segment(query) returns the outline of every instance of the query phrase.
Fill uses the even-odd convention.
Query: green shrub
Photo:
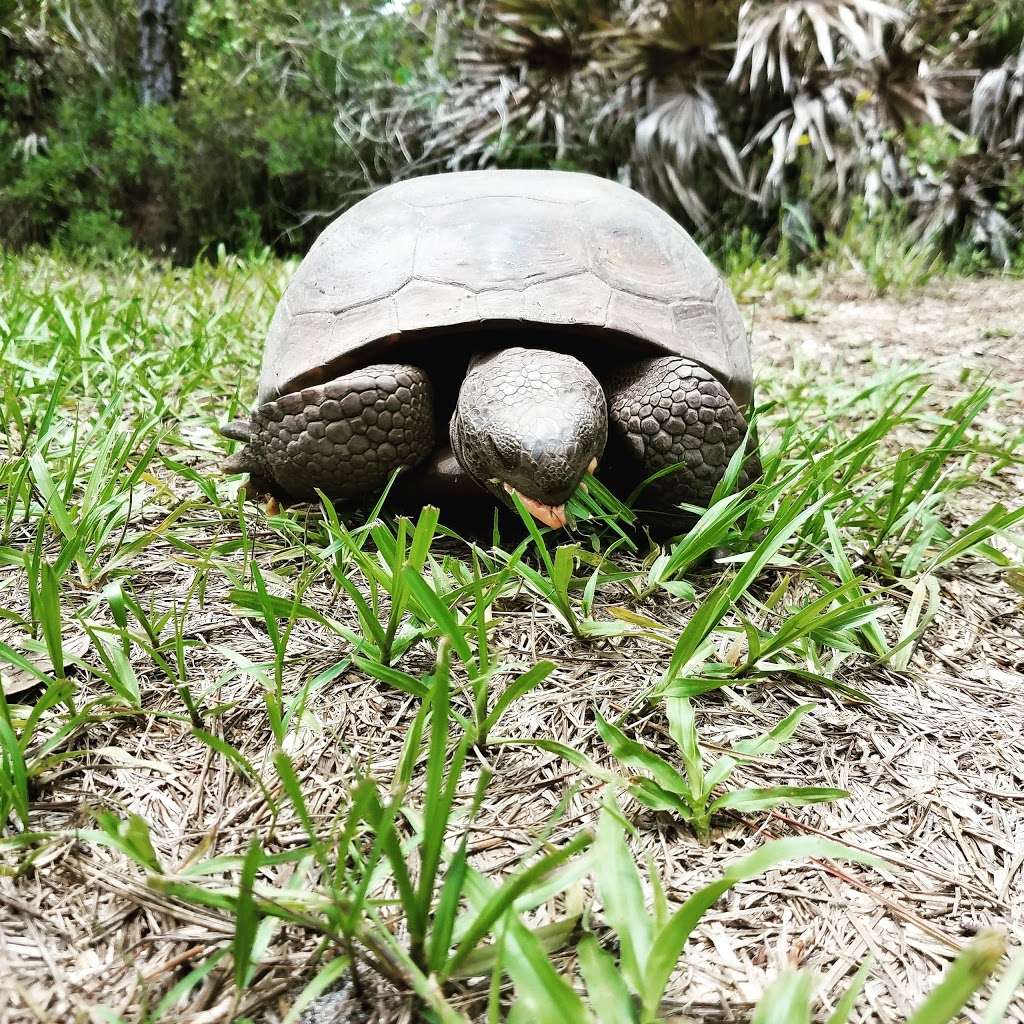
[[[125,0],[92,0],[81,5],[76,21],[58,19],[59,0],[40,5],[37,23],[27,14],[0,16],[0,59],[9,45],[17,58],[0,63],[0,238],[11,245],[56,241],[72,247],[92,246],[108,254],[131,243],[184,260],[222,244],[230,250],[250,251],[268,245],[282,251],[307,248],[329,217],[366,193],[371,181],[386,182],[392,175],[396,155],[368,123],[344,134],[338,130],[339,110],[370,115],[414,75],[423,36],[403,18],[373,12],[343,17],[329,5],[309,2],[285,6],[260,1],[244,7],[225,0],[199,0],[191,5],[182,32],[183,75],[180,100],[165,106],[144,107],[138,102],[133,63],[135,5]],[[67,24],[93,24],[93,35],[71,32]],[[65,26],[41,37],[42,24]]]
[[[91,211],[78,209],[72,212],[67,221],[61,226],[57,238],[65,248],[73,250],[90,250],[103,257],[113,257],[131,246],[132,240],[131,233],[121,224],[117,213],[106,210],[97,210]]]

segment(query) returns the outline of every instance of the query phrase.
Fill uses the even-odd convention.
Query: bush
[[[0,238],[13,245],[53,241],[111,251],[131,243],[184,260],[216,245],[243,251],[269,245],[280,251],[307,248],[328,217],[364,195],[372,183],[391,179],[395,154],[362,125],[357,133],[339,131],[346,112],[356,111],[357,124],[412,79],[423,37],[407,19],[368,10],[343,18],[326,3],[280,5],[264,0],[243,6],[228,0],[195,0],[182,30],[183,72],[181,98],[171,105],[140,106],[132,61],[124,61],[125,46],[134,46],[135,6],[126,0],[95,0],[77,9],[43,2],[34,21],[9,15],[0,43],[11,51],[0,76]],[[41,33],[42,25],[64,24],[65,31]]]
[[[514,164],[521,153],[573,159],[605,174],[627,178],[699,233],[714,236],[747,226],[804,254],[845,231],[848,219],[883,219],[887,209],[897,210],[911,239],[947,256],[966,243],[1003,265],[1012,261],[1022,210],[1013,186],[1024,159],[1024,9],[1019,0],[931,2],[927,0],[726,0],[692,3],[656,0],[487,0],[470,8],[451,0],[451,18],[459,26],[458,79],[443,113],[452,127],[440,141],[451,163],[466,167]]]

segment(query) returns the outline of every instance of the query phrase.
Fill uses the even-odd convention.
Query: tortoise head
[[[450,429],[453,452],[466,471],[507,505],[516,491],[529,511],[548,526],[559,527],[566,525],[564,506],[589,468],[593,469],[603,452],[607,437],[607,406],[602,388],[590,370],[578,359],[556,352],[519,348],[507,348],[476,357],[470,365],[462,385]]]

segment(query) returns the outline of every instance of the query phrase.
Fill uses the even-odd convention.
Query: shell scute
[[[524,310],[526,320],[568,325],[602,322],[612,294],[607,284],[593,274],[583,273],[533,285],[524,292]]]
[[[526,294],[523,290],[501,289],[480,292],[477,296],[477,309],[479,320],[485,320],[490,319],[517,320],[526,318]]]
[[[685,232],[650,203],[634,193],[629,193],[630,199],[621,203],[591,202],[581,206],[580,217],[590,241],[591,267],[610,287],[642,297],[670,302],[678,298],[712,294],[718,273]]]
[[[552,208],[528,197],[511,198],[480,197],[432,210],[429,229],[417,243],[414,270],[415,279],[463,286],[479,293],[500,289],[520,289],[526,284],[563,277],[586,269],[586,247],[574,221],[572,207]]]
[[[440,206],[457,205],[477,199],[505,200],[521,198],[525,195],[537,201],[553,205],[577,205],[584,197],[580,181],[590,176],[585,175],[543,171],[472,171],[459,173],[426,176],[399,182],[387,188],[395,198],[415,209],[428,209]],[[534,187],[524,187],[524,182],[531,182]],[[544,178],[543,185],[537,185]]]
[[[428,327],[465,323],[477,320],[476,303],[476,293],[462,286],[415,279],[401,289],[396,298],[399,331],[411,332]]]
[[[674,336],[674,324],[671,307],[665,301],[639,296],[630,292],[618,291],[613,289],[604,326],[611,329],[636,336],[647,338],[651,341],[663,346],[669,344]]]
[[[362,203],[352,208],[327,227],[311,248],[286,291],[286,305],[293,315],[327,312],[337,313],[367,304],[395,293],[414,276],[415,247],[409,242],[418,232],[418,215],[401,205],[381,201],[384,194],[379,193],[363,201],[374,207],[369,211],[360,209]]]

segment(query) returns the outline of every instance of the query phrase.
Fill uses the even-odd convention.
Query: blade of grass
[[[946,1024],[956,1018],[973,994],[978,991],[996,969],[1004,954],[1006,946],[1004,938],[994,931],[988,931],[980,934],[952,964],[938,985],[908,1019],[906,1024]]]
[[[705,913],[719,897],[739,882],[751,879],[786,861],[811,857],[849,860],[870,865],[879,865],[877,859],[834,842],[814,837],[794,837],[772,841],[728,868],[720,879],[702,888],[673,913],[666,924],[653,939],[649,956],[644,967],[641,994],[644,1013],[653,1017],[657,1012],[666,986],[689,936]]]

